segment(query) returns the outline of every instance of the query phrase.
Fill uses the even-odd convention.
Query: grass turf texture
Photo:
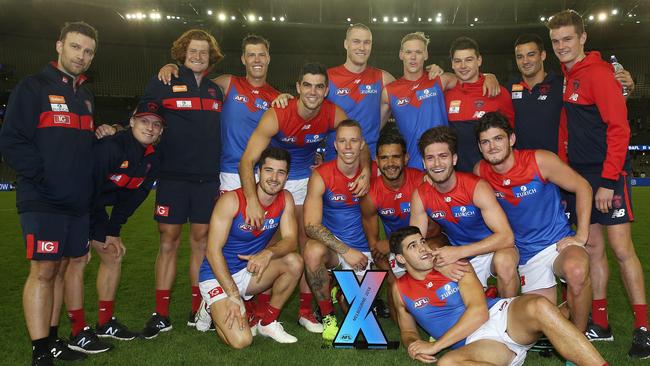
[[[84,365],[188,365],[192,364],[247,365],[303,364],[310,365],[353,365],[366,364],[379,365],[414,364],[403,347],[395,351],[341,350],[321,349],[322,340],[319,335],[308,333],[295,322],[299,296],[294,293],[280,316],[286,330],[298,338],[298,344],[281,345],[268,338],[257,336],[251,348],[239,351],[231,350],[219,341],[214,332],[201,333],[185,325],[190,307],[190,292],[188,271],[189,251],[186,231],[178,260],[178,275],[172,297],[170,313],[174,329],[152,340],[114,341],[115,349],[106,353],[89,356]],[[0,197],[0,241],[5,249],[0,264],[0,332],[3,336],[1,365],[24,365],[30,362],[31,347],[25,326],[22,308],[22,290],[29,266],[26,259],[19,221],[15,209],[15,193],[1,192]],[[141,330],[154,309],[154,264],[158,246],[158,234],[152,218],[153,206],[152,194],[129,221],[121,234],[128,251],[123,262],[123,273],[116,304],[115,315],[132,330]],[[595,345],[611,365],[632,365],[649,363],[628,359],[627,352],[631,343],[632,315],[619,274],[618,267],[610,250],[611,275],[608,296],[610,320],[615,336],[615,342],[600,342]],[[633,194],[637,223],[633,225],[633,238],[644,269],[647,288],[650,266],[650,209],[650,188],[635,188]],[[95,287],[98,259],[95,254],[87,268],[85,305],[87,322],[93,326],[97,319],[97,297]],[[555,357],[547,359],[530,352],[525,365],[564,365],[563,361]],[[399,340],[399,330],[390,320],[382,319],[381,324],[389,340]],[[63,313],[59,334],[65,337],[69,336],[69,322]]]

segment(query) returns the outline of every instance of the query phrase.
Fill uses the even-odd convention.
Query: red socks
[[[593,323],[605,329],[609,326],[608,320],[607,309],[607,299],[594,299],[592,302],[592,313]]]
[[[68,316],[70,320],[71,324],[71,333],[73,337],[83,330],[87,325],[85,319],[85,313],[83,307],[82,309],[72,310],[68,310]]]
[[[110,321],[113,315],[114,301],[99,301],[98,306],[98,323],[100,326],[105,324]]]
[[[632,307],[635,320],[634,324],[634,328],[645,327],[647,330],[648,328],[647,304],[633,304]]]
[[[171,290],[156,290],[156,313],[167,318],[169,314],[170,295]]]
[[[302,293],[301,291],[299,298],[300,305],[299,308],[299,314],[308,314],[312,313],[312,304],[313,294],[311,293]]]
[[[257,315],[261,317],[261,325],[265,326],[271,323],[277,319],[279,315],[281,309],[277,309],[272,306],[268,305],[263,313]]]
[[[318,305],[320,309],[322,316],[325,316],[334,313],[334,310],[333,305],[331,299],[328,300],[318,301]]]
[[[200,303],[202,299],[200,293],[199,287],[197,286],[191,286],[191,293],[192,305],[191,310],[194,314],[198,311]]]
[[[266,311],[267,313],[267,309],[270,305],[269,304],[271,296],[267,294],[261,293],[257,295],[256,296],[256,305],[255,310],[254,312],[256,316],[263,319],[263,313],[264,315]]]

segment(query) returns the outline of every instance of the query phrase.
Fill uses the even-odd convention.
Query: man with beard
[[[247,198],[246,223],[254,227],[260,227],[265,214],[255,197],[253,168],[261,153],[270,144],[287,149],[292,156],[292,164],[287,183],[286,188],[294,197],[299,230],[298,242],[302,252],[306,239],[303,222],[303,204],[306,195],[307,185],[314,163],[317,149],[329,131],[335,129],[347,116],[338,106],[324,99],[328,89],[328,80],[325,68],[319,63],[305,63],[302,68],[296,86],[299,98],[290,100],[286,108],[274,107],[264,114],[249,141],[246,149],[240,161],[239,170],[243,191]],[[322,333],[322,326],[315,318],[311,307],[312,295],[305,280],[301,278],[300,293],[299,323],[309,331],[315,333]],[[359,196],[366,193],[369,185],[370,173],[369,152],[364,147],[363,171],[349,188],[350,193]]]
[[[591,189],[588,183],[554,154],[544,150],[513,150],[516,136],[506,118],[495,111],[482,117],[477,126],[477,140],[484,159],[476,165],[474,173],[487,180],[496,193],[497,199],[507,216],[515,237],[515,243],[520,256],[518,268],[522,293],[537,293],[556,303],[556,275],[568,284],[567,301],[571,320],[579,330],[585,331],[591,302],[591,283],[589,279],[589,260],[584,246],[587,240],[591,209]],[[564,212],[560,197],[559,188],[576,195],[577,207],[577,231],[573,232]]]
[[[546,334],[561,355],[576,364],[588,366],[606,366],[607,364],[598,352],[562,314],[554,305],[542,296],[528,295],[504,299],[486,299],[476,276],[472,271],[456,283],[434,269],[436,259],[435,252],[428,247],[418,228],[410,226],[399,229],[391,235],[390,246],[401,266],[405,266],[407,273],[395,282],[391,289],[398,305],[398,315],[401,338],[411,358],[418,361],[446,366],[485,364],[503,366],[523,366],[527,351],[542,333]],[[435,338],[435,342],[420,340],[417,324],[431,336]],[[437,354],[448,348],[452,348],[437,360]]]
[[[217,334],[225,344],[236,349],[245,348],[251,344],[255,332],[281,343],[293,343],[298,340],[286,332],[277,320],[282,307],[294,290],[303,271],[303,259],[295,252],[297,244],[297,227],[295,217],[295,208],[292,196],[284,187],[289,173],[291,157],[287,151],[276,147],[269,147],[262,152],[259,163],[259,182],[255,187],[255,194],[266,214],[262,226],[255,228],[245,223],[245,209],[248,202],[241,188],[223,194],[215,206],[211,219],[206,258],[201,265],[199,286],[203,300],[197,319],[197,329],[205,331],[210,327],[210,316],[216,327]],[[272,295],[268,306],[259,314],[260,322],[249,326],[243,301],[272,288]],[[279,227],[282,239],[272,245],[268,244]]]
[[[434,251],[438,265],[443,266],[467,258],[472,265],[483,287],[487,287],[487,278],[494,274],[497,278],[498,294],[503,297],[512,297],[518,293],[518,278],[516,268],[519,258],[515,248],[513,234],[503,211],[497,202],[493,191],[487,182],[470,173],[456,172],[454,168],[457,161],[457,135],[451,127],[440,126],[426,131],[421,137],[418,145],[423,158],[428,179],[414,191],[411,201],[411,225],[418,227],[422,233],[428,230],[428,217],[440,225],[452,245],[439,248]]]

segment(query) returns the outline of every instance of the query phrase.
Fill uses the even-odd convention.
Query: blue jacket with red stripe
[[[94,137],[94,125],[92,113],[94,102],[93,96],[82,84],[86,78],[82,76],[78,77],[75,85],[72,77],[58,70],[54,62],[44,68],[40,73],[25,78],[14,89],[9,100],[3,127],[0,134],[0,150],[11,167],[16,170],[18,178],[16,202],[19,213],[34,211],[82,215],[88,212],[93,191],[92,171],[93,167],[92,148]]]
[[[96,197],[93,201],[93,209],[91,215],[97,214],[104,215],[106,206],[113,206],[106,230],[106,235],[119,236],[121,227],[146,198],[150,191],[156,178],[159,167],[159,161],[157,153],[152,145],[145,147],[137,141],[129,129],[103,139],[96,143],[93,150],[95,162],[94,171],[94,176],[96,188]]]
[[[601,173],[601,187],[613,189],[621,173],[625,170],[626,160],[629,159],[628,148],[630,137],[630,129],[627,117],[627,110],[620,83],[614,77],[614,71],[612,65],[602,60],[599,51],[587,52],[585,58],[574,64],[569,71],[563,64],[562,69],[565,75],[564,88],[564,104],[567,114],[568,140],[568,160],[570,165],[580,172]]]
[[[218,179],[220,168],[221,138],[220,118],[223,105],[223,95],[219,86],[210,80],[204,75],[199,86],[192,71],[185,66],[179,65],[179,78],[173,78],[170,85],[165,85],[154,76],[147,86],[142,101],[158,104],[160,109],[159,114],[166,120],[166,126],[160,142],[157,147],[160,154],[161,165],[159,178],[194,181],[212,181]]]

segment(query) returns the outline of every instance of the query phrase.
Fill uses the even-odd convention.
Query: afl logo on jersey
[[[234,98],[234,100],[240,103],[248,103],[248,98],[246,96],[242,95],[236,95]]]
[[[416,309],[424,306],[429,303],[429,299],[427,297],[423,297],[414,301],[414,306]]]
[[[395,214],[395,210],[392,208],[388,208],[380,210],[380,215],[386,216],[387,215],[393,215]]]
[[[339,96],[344,96],[349,94],[350,90],[347,88],[339,88],[338,90],[337,88],[336,95]]]
[[[251,225],[244,223],[242,223],[237,227],[241,230],[247,232],[252,232],[253,230]]]
[[[397,100],[396,105],[399,106],[404,106],[409,104],[410,100],[411,99],[404,97],[406,98],[401,98]]]
[[[430,215],[430,216],[433,220],[437,220],[444,219],[446,215],[447,214],[443,211],[433,211]]]
[[[344,201],[346,200],[346,196],[342,194],[335,194],[330,197],[331,202],[332,201]]]

